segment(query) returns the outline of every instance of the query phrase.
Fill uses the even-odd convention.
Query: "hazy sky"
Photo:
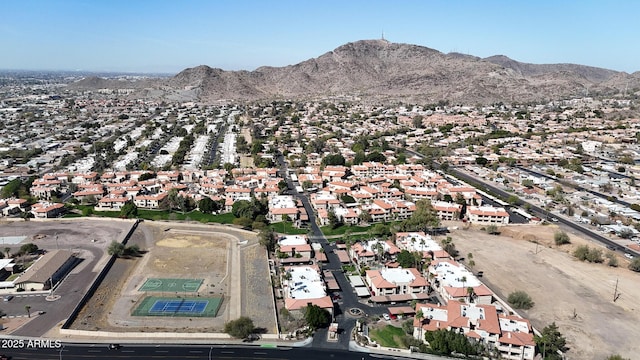
[[[358,40],[380,38],[383,30],[386,39],[393,42],[421,45],[446,53],[457,52],[483,57],[500,54],[522,62],[535,63],[574,63],[630,72],[640,71],[640,47],[638,43],[640,32],[640,0],[467,0],[363,1],[303,0],[288,1],[264,0],[249,1],[197,0],[0,0],[0,69],[123,71],[176,73],[185,68],[203,64],[228,70],[252,70],[262,65],[285,66],[321,55],[341,45]]]

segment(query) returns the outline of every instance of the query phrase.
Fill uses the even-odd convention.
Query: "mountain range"
[[[132,96],[170,100],[213,102],[223,100],[243,101],[279,99],[305,99],[332,96],[350,96],[379,101],[405,101],[415,103],[431,103],[446,100],[452,103],[468,104],[504,102],[537,102],[586,96],[640,93],[640,72],[628,73],[577,64],[532,64],[519,62],[502,55],[483,58],[457,53],[445,54],[431,48],[410,44],[394,43],[381,39],[377,40],[364,40],[348,43],[322,55],[296,64],[282,67],[263,66],[251,71],[228,71],[203,65],[186,69],[171,78],[131,82],[98,78],[86,78],[69,86],[80,88],[136,88]]]

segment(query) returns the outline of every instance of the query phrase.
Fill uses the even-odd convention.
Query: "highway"
[[[395,357],[374,354],[353,352],[337,349],[314,349],[302,347],[298,348],[292,347],[265,347],[248,345],[244,346],[216,345],[212,346],[206,345],[164,345],[124,344],[118,349],[110,349],[107,344],[66,344],[62,343],[57,349],[53,343],[51,348],[30,348],[6,349],[1,350],[5,356],[11,356],[11,360],[45,360],[112,359],[128,359],[179,360],[183,359],[198,360],[225,359],[253,359],[296,360],[300,359],[313,360],[325,360],[329,359],[354,360],[391,359]]]

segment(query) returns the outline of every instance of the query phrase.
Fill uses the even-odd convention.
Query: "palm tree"
[[[424,341],[422,334],[422,320],[424,319],[424,315],[422,310],[418,310],[415,316],[419,321],[420,333],[420,340],[423,341]]]
[[[464,276],[460,279],[462,283],[462,286],[464,289],[465,285],[465,284],[467,280],[466,276]]]
[[[11,249],[10,247],[6,247],[5,246],[4,251],[7,255],[7,258],[10,258],[11,257],[10,253]]]
[[[378,259],[379,262],[381,258],[383,253],[384,253],[384,248],[383,244],[379,241],[377,241],[373,248],[374,251]]]
[[[27,313],[29,318],[30,318],[30,312],[31,306],[29,305],[25,305],[25,309]]]
[[[471,303],[473,298],[475,294],[474,289],[473,287],[467,287],[467,293],[469,298],[468,303]]]

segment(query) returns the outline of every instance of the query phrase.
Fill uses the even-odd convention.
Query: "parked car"
[[[13,299],[15,297],[12,295],[6,295],[3,300],[6,302],[7,302]]]
[[[388,321],[391,320],[390,315],[386,313],[385,313],[381,316],[383,316],[384,320]]]
[[[625,253],[624,256],[629,259],[633,259],[635,257],[629,253]]]

